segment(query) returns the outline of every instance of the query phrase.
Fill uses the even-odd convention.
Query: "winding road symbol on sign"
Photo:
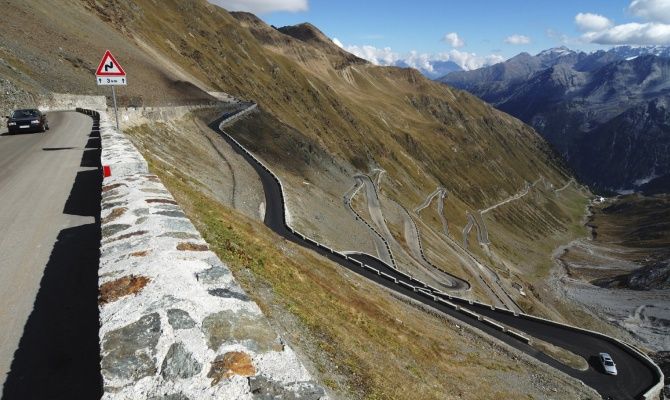
[[[124,70],[114,57],[109,50],[106,50],[102,59],[96,71],[96,76],[101,77],[119,77],[127,75]]]

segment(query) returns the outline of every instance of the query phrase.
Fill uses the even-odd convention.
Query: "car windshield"
[[[607,366],[614,366],[614,363],[611,361],[606,361],[603,363]]]
[[[17,110],[13,112],[11,117],[14,118],[24,118],[37,117],[39,112],[40,111],[34,110]]]

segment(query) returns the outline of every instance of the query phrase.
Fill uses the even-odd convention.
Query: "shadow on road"
[[[32,313],[29,317],[4,386],[2,400],[25,399],[99,399],[102,394],[98,335],[99,327],[99,315],[97,306],[100,233],[100,216],[101,176],[98,157],[97,170],[79,171],[63,210],[65,214],[94,217],[95,221],[78,226],[64,229],[59,234],[45,269]],[[92,155],[99,154],[99,150],[93,149],[84,152],[80,166],[93,167]],[[93,131],[88,143],[93,143],[98,133]]]
[[[73,147],[46,147],[41,149],[44,151],[54,151],[69,150],[76,149]]]
[[[587,361],[590,367],[595,371],[604,374],[605,372],[602,365],[601,364],[598,356],[590,356]]]
[[[81,167],[99,167],[100,163],[101,150],[98,147],[97,149],[93,148],[88,148],[84,150],[81,165]]]

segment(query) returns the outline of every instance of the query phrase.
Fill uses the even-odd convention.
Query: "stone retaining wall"
[[[236,282],[228,267],[218,259],[157,177],[148,173],[146,162],[128,139],[114,127],[106,113],[100,112],[100,127],[103,165],[110,166],[111,176],[103,180],[101,222],[102,233],[99,287],[101,365],[104,382],[104,399],[195,399],[210,398],[233,399],[326,399],[325,391],[316,384],[290,347],[278,336],[260,310]]]
[[[79,95],[55,93],[51,93],[48,95],[44,96],[40,99],[39,106],[40,110],[45,111],[72,110],[77,108],[96,109],[106,109],[106,96],[83,95]]]
[[[154,123],[157,121],[168,121],[182,118],[190,112],[201,109],[211,108],[214,106],[210,104],[206,105],[177,106],[169,107],[130,107],[118,109],[119,117],[119,121],[122,128],[126,128],[149,123]]]

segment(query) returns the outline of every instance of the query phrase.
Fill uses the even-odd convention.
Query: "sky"
[[[304,22],[312,23],[343,48],[376,64],[389,65],[401,60],[412,66],[436,60],[451,60],[465,69],[472,69],[504,60],[521,52],[537,53],[545,49],[564,45],[574,50],[591,51],[616,45],[670,45],[670,0],[416,0],[412,2],[393,0],[209,0],[229,10],[253,12],[268,23],[279,27]]]

